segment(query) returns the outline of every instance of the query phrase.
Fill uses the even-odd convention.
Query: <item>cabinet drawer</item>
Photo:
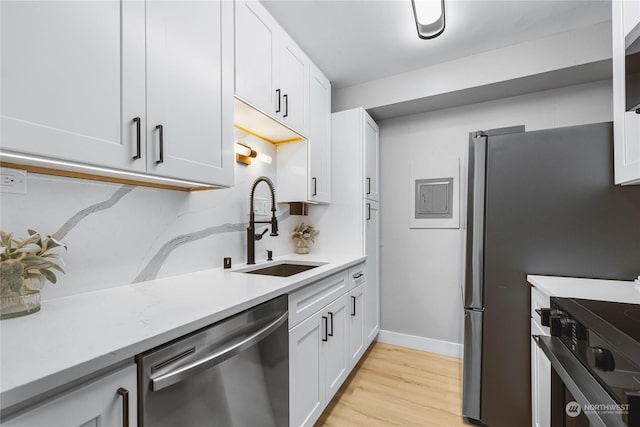
[[[293,293],[288,295],[289,311],[289,330],[297,324],[336,299],[347,291],[348,283],[348,270],[341,272],[311,284]]]
[[[365,273],[366,264],[362,263],[349,269],[348,273],[349,281],[348,290],[351,290],[364,283],[366,278]]]
[[[550,308],[550,297],[546,295],[534,287],[531,287],[531,318],[536,320],[535,321],[540,323],[540,318],[539,314],[535,312],[536,309],[545,308]]]
[[[9,420],[3,419],[1,425],[9,427],[61,426],[92,426],[113,427],[127,425],[133,427],[137,426],[137,372],[135,364],[117,371],[57,396]],[[123,411],[126,400],[128,407],[127,420]],[[120,394],[126,392],[126,396]]]

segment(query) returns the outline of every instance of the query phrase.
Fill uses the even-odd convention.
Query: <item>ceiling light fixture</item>
[[[251,159],[256,159],[264,163],[268,164],[272,164],[272,158],[264,153],[260,153],[248,146],[244,144],[240,143],[236,143],[235,145],[236,161],[243,164],[247,165],[251,165]]]
[[[445,28],[445,9],[444,0],[411,0],[418,34],[421,39],[432,39],[442,34]]]

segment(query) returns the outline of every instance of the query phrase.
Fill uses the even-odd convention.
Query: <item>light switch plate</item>
[[[27,172],[23,170],[19,170],[6,168],[0,168],[0,192],[4,193],[27,194]]]
[[[271,214],[269,201],[267,198],[255,197],[254,198],[254,211],[255,215],[265,216]]]

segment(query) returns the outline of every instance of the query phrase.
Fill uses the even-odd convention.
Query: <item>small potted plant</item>
[[[290,237],[295,241],[296,245],[296,253],[303,254],[308,254],[310,245],[315,242],[315,238],[320,233],[313,226],[306,224],[302,222],[295,227]]]
[[[52,252],[57,248],[61,247],[67,249],[67,245],[50,236],[43,238],[36,231],[28,229],[29,237],[25,239],[15,239],[12,234],[0,230],[0,319],[16,317],[33,313],[40,310],[40,292],[46,282],[56,283],[57,279],[54,270],[63,273],[62,262],[58,253]]]

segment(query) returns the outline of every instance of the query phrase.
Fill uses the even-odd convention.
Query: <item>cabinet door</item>
[[[640,116],[632,111],[626,112],[625,89],[625,23],[629,26],[629,18],[626,13],[632,8],[638,7],[629,2],[617,0],[612,2],[612,56],[613,78],[613,108],[614,130],[614,152],[615,184],[621,184],[640,183]]]
[[[141,118],[140,126],[144,126],[145,102],[144,1],[4,1],[0,3],[1,27],[1,83],[2,89],[1,108],[1,137],[3,150],[130,170],[145,171],[144,160],[134,160],[137,145],[135,117]]]
[[[378,178],[379,172],[379,162],[378,158],[379,148],[379,130],[377,125],[369,115],[364,111],[364,144],[365,168],[364,190],[365,198],[370,200],[379,201],[379,182]]]
[[[551,363],[542,350],[532,338],[531,341],[531,359],[532,381],[532,427],[549,427],[551,420]],[[531,325],[531,330],[532,334],[541,335],[547,335],[537,323],[532,318]]]
[[[626,181],[640,184],[640,114],[633,111],[629,111],[624,113],[624,122],[625,132],[624,145],[620,149],[622,152],[622,167],[629,179]]]
[[[175,0],[147,0],[147,72],[148,170],[157,175],[221,185],[231,185],[233,181],[233,101],[232,97],[233,67],[233,6],[230,2],[218,0],[179,1]]]
[[[623,33],[625,37],[640,24],[640,2],[637,0],[625,0],[623,3],[623,9],[624,19],[623,21],[624,33]]]
[[[324,339],[328,339],[326,330],[327,322],[322,317],[323,313],[316,313],[299,324],[289,331],[289,366],[290,426],[312,426],[321,414],[324,407],[323,395],[324,385],[324,377],[323,373],[324,361],[322,355]]]
[[[312,65],[310,76],[309,117],[309,196],[309,200],[328,204],[331,200],[331,86],[329,81],[318,68]]]
[[[14,418],[7,420],[3,420],[3,426],[10,427],[33,427],[37,426],[60,427],[119,427],[125,425],[123,418],[123,406],[125,397],[118,393],[119,389],[123,389],[128,392],[128,426],[137,426],[136,408],[137,404],[137,372],[135,364],[114,373],[73,390],[49,401]]]
[[[374,340],[380,328],[379,320],[380,314],[379,266],[379,216],[378,203],[373,201],[365,200],[365,253],[367,257],[366,268],[366,273],[365,320],[365,333],[367,345]]]
[[[346,293],[321,311],[328,318],[327,322],[328,324],[327,341],[323,342],[324,346],[325,372],[325,402],[329,402],[335,394],[346,378],[348,373],[347,366],[348,358],[347,341],[348,314],[346,300]]]
[[[282,97],[279,112],[277,116],[285,125],[304,136],[308,136],[308,119],[307,109],[309,89],[309,71],[310,61],[304,53],[284,31],[280,35],[279,82],[279,87]]]
[[[235,43],[235,94],[258,109],[270,115],[275,115],[277,108],[276,102],[282,102],[281,97],[277,100],[276,88],[279,53],[278,48],[279,25],[257,0],[237,1],[235,6],[236,14]]]
[[[348,295],[349,325],[348,348],[348,369],[351,370],[357,363],[363,354],[365,349],[364,340],[364,320],[365,296],[364,291],[367,284],[362,284],[353,289]]]

